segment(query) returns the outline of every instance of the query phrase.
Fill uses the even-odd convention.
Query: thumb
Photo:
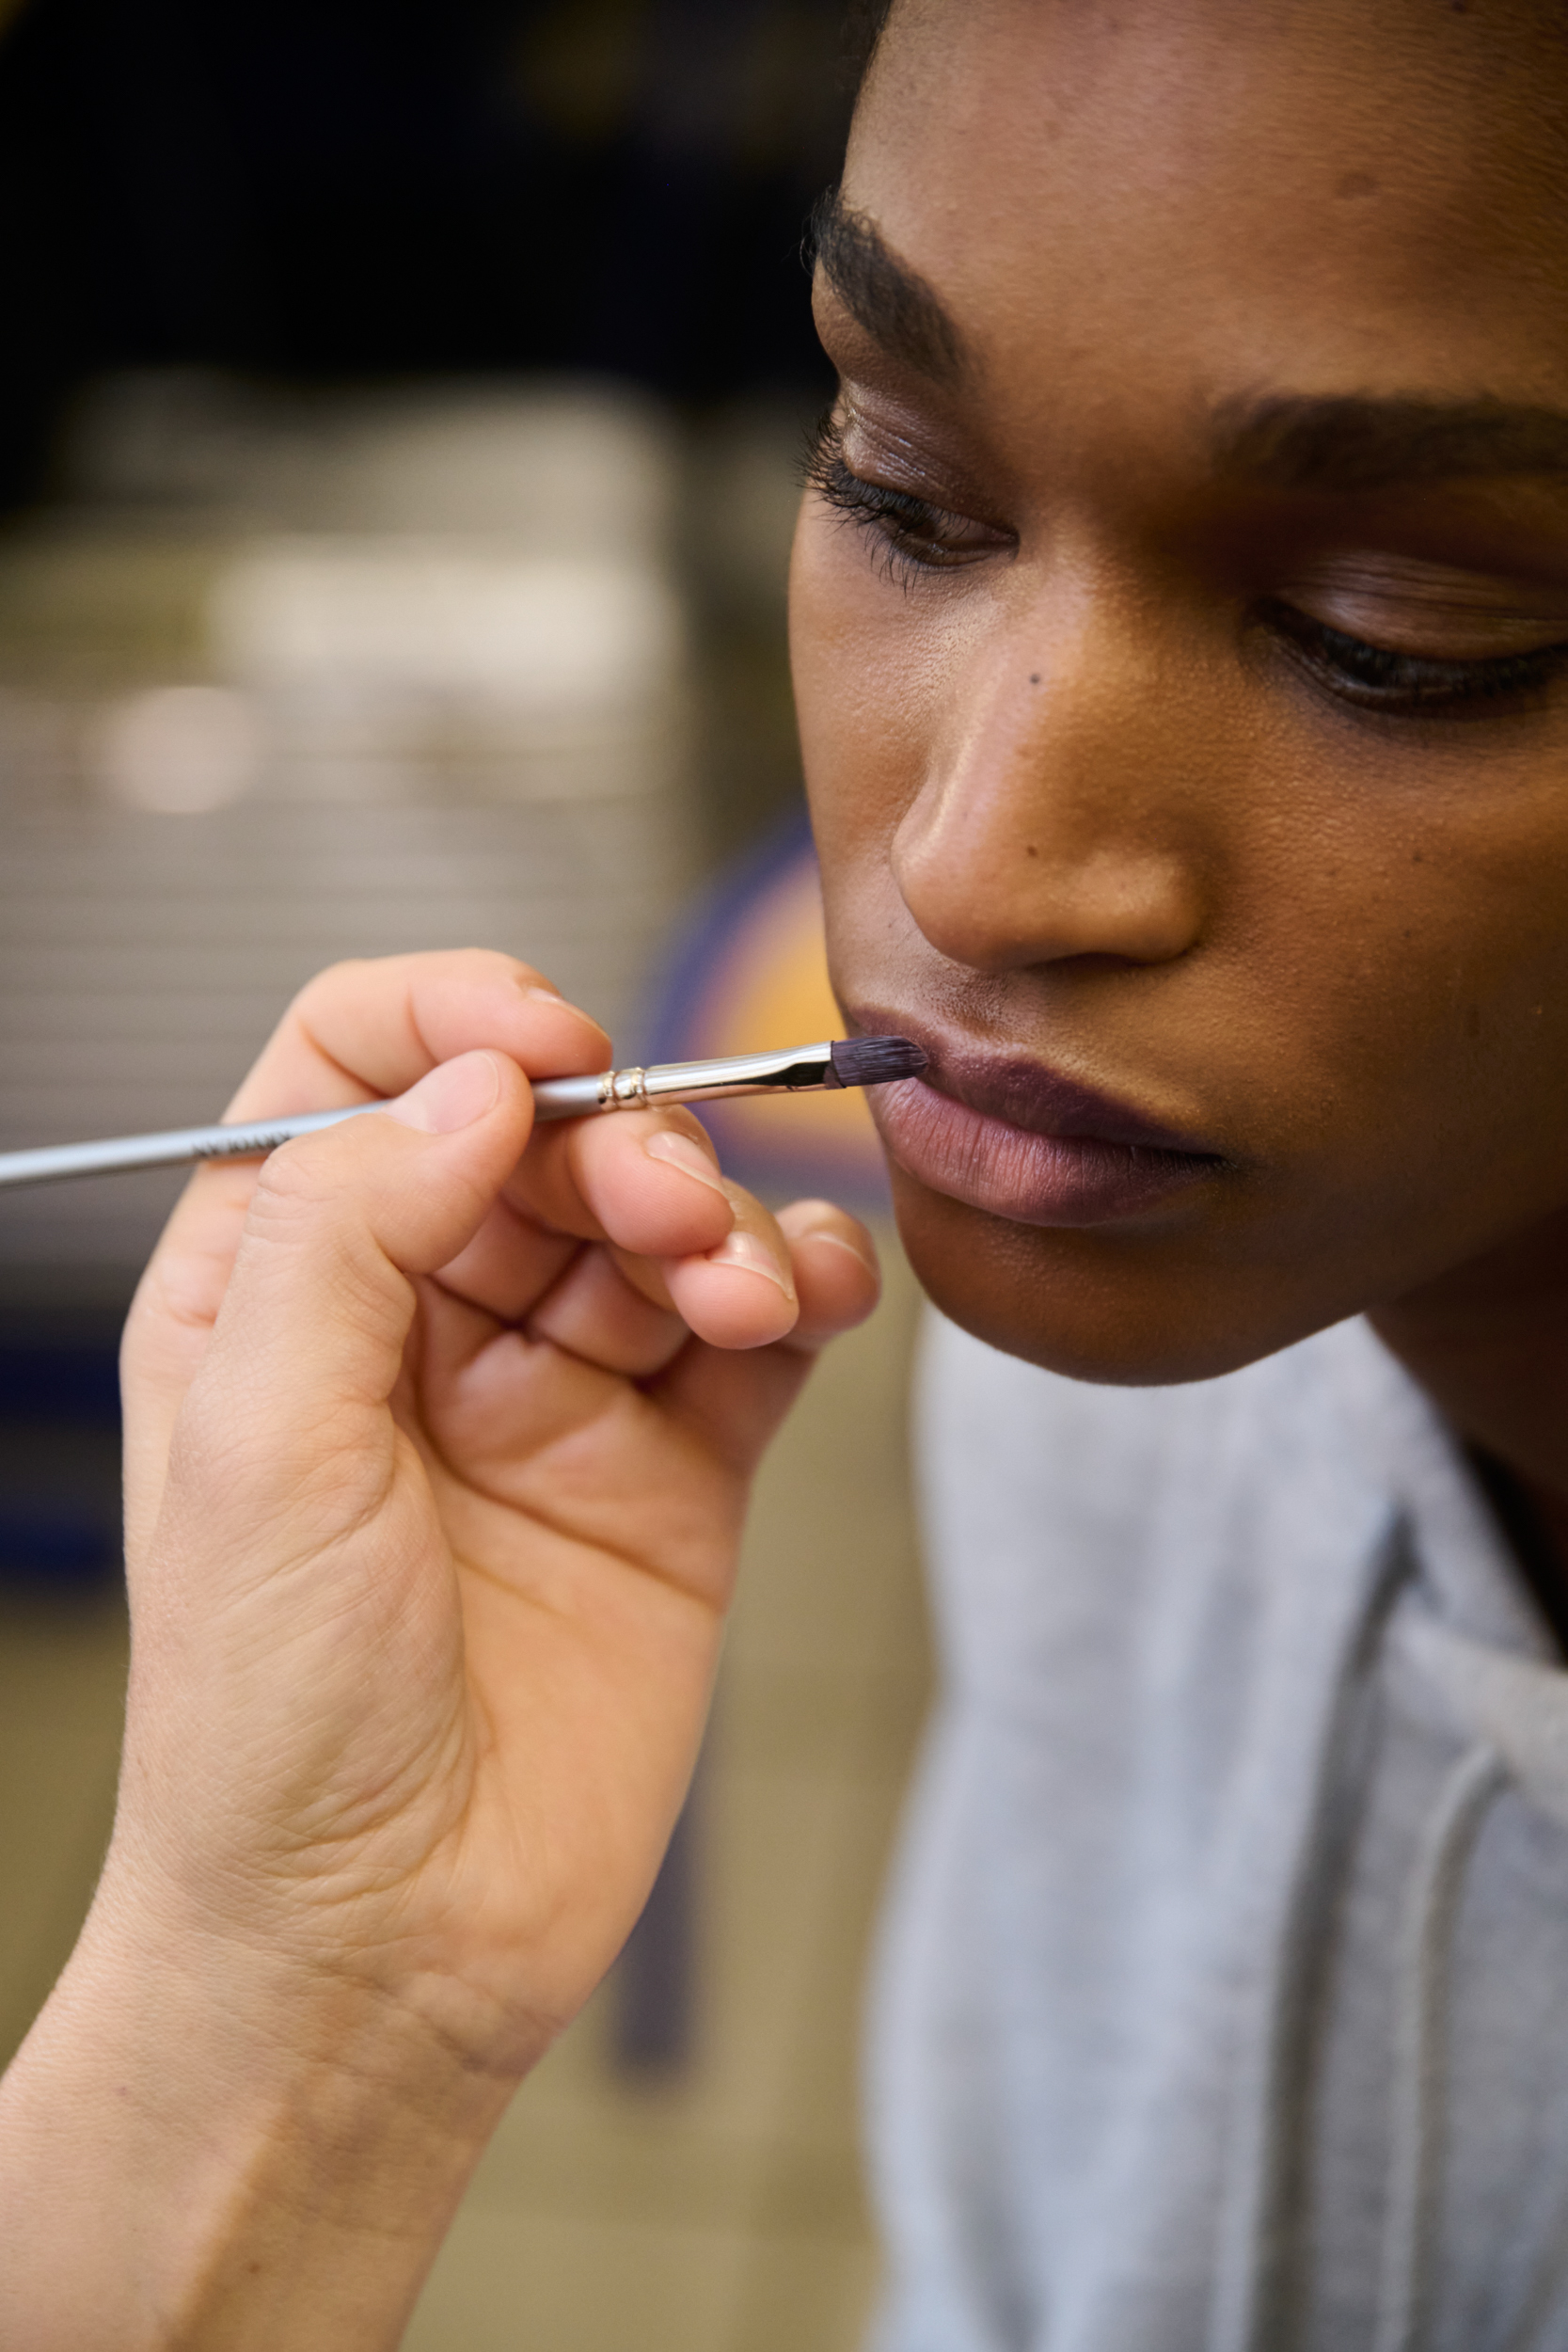
[[[532,1103],[523,1073],[503,1054],[475,1050],[437,1068],[378,1115],[361,1116],[278,1149],[263,1165],[250,1198],[232,1270],[209,1345],[178,1417],[175,1454],[183,1486],[195,1485],[229,1518],[241,1509],[253,1534],[274,1515],[331,1494],[336,1502],[320,1534],[329,1540],[331,1519],[363,1511],[390,1470],[391,1427],[386,1408],[398,1381],[417,1300],[412,1279],[453,1259],[477,1232],[528,1142]]]

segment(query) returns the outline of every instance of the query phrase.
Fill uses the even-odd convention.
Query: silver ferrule
[[[831,1041],[776,1052],[675,1064],[611,1070],[590,1077],[543,1081],[534,1087],[535,1117],[543,1121],[626,1109],[645,1109],[668,1099],[689,1104],[783,1091],[799,1092],[835,1088],[840,1084],[832,1066]]]

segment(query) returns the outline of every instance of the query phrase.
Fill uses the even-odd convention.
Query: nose
[[[933,748],[927,775],[895,836],[892,868],[919,930],[944,958],[991,973],[1093,956],[1145,966],[1177,960],[1196,943],[1203,925],[1202,854],[1191,785],[1197,750],[1179,715],[1180,699],[1160,691],[1159,665],[1138,658],[1119,630],[1084,620],[1047,646],[1024,626],[979,650],[955,687],[952,723]]]

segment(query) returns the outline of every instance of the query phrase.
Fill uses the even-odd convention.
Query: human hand
[[[407,2070],[433,2115],[451,2082],[487,2087],[457,2136],[483,2138],[509,2090],[598,1981],[641,1906],[683,1796],[703,1723],[751,1471],[823,1340],[869,1312],[877,1286],[869,1240],[843,1213],[817,1201],[772,1216],[721,1176],[698,1121],[678,1108],[545,1126],[531,1140],[528,1078],[598,1069],[611,1058],[602,1031],[504,957],[466,953],[338,967],[303,993],[231,1106],[236,1119],[395,1096],[387,1112],[297,1140],[261,1165],[212,1164],[193,1177],[141,1284],[125,1336],[127,1549],[134,1636],[121,1807],[87,1946],[87,1976],[112,1981],[133,1950],[210,1983],[227,2016],[222,2057],[265,2100],[268,2048],[355,2048],[372,2072]]]

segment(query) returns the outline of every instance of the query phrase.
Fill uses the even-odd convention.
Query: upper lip
[[[1019,1129],[1060,1138],[1082,1138],[1208,1158],[1222,1156],[1200,1139],[1149,1119],[1131,1105],[1017,1052],[989,1044],[900,1012],[855,1007],[854,1026],[863,1034],[895,1034],[908,1037],[927,1054],[927,1066],[920,1080],[972,1108]]]

